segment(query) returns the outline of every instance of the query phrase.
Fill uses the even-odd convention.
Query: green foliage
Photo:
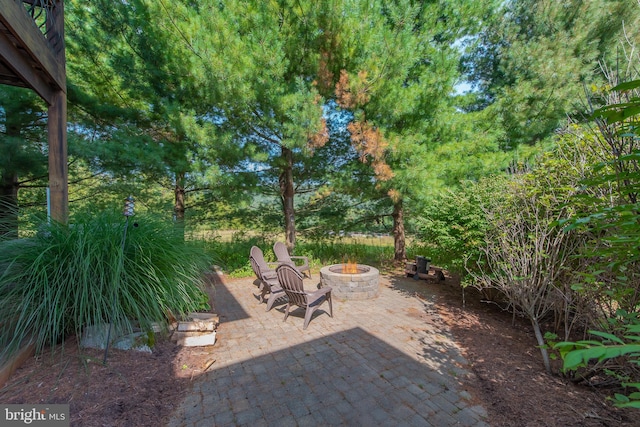
[[[477,247],[462,247],[458,252],[473,255],[466,264],[466,270],[474,278],[468,283],[484,292],[497,291],[510,308],[525,315],[532,323],[547,370],[551,369],[541,329],[541,321],[548,314],[555,314],[556,325],[563,325],[565,337],[569,336],[574,325],[583,323],[594,315],[593,301],[577,293],[571,287],[578,275],[586,271],[588,263],[578,258],[591,234],[583,230],[572,229],[564,226],[566,217],[593,206],[584,201],[576,204],[576,195],[591,196],[605,193],[600,187],[587,191],[581,182],[592,173],[594,159],[598,159],[598,144],[593,132],[575,126],[568,129],[558,138],[554,149],[538,156],[534,166],[525,167],[499,182],[491,182],[494,186],[489,193],[480,191],[482,203],[476,203],[458,211],[463,213],[470,212],[472,216],[460,217],[446,209],[440,214],[451,222],[445,224],[444,230],[465,230],[466,224],[480,224],[473,229]],[[454,236],[453,242],[464,241],[462,235]]]
[[[423,183],[438,187],[444,182],[476,177],[505,165],[493,133],[484,133],[480,145],[474,128],[456,148],[457,132],[449,128],[456,111],[450,101],[458,76],[457,63],[460,53],[453,43],[480,28],[486,8],[477,2],[440,0],[434,2],[325,0],[317,2],[216,1],[212,0],[161,2],[138,0],[116,3],[98,0],[91,3],[71,2],[66,6],[69,117],[70,199],[100,204],[124,194],[146,192],[149,207],[166,209],[174,203],[177,218],[185,211],[190,221],[211,220],[230,222],[248,212],[247,219],[259,212],[262,230],[291,224],[282,214],[280,178],[287,177],[291,166],[296,200],[294,210],[303,235],[331,227],[322,215],[341,211],[343,199],[364,209],[351,209],[349,223],[372,223],[381,228],[393,205],[388,196],[405,198],[409,210],[424,200]],[[362,163],[350,145],[346,124],[356,116],[336,106],[336,84],[343,69],[352,76],[363,75],[360,82],[370,99],[359,111],[385,137],[381,148],[396,177],[388,184],[372,181],[371,163]],[[340,206],[308,206],[307,200],[322,198],[326,189],[340,195],[330,200]],[[32,160],[42,160],[43,147],[29,147]],[[424,160],[445,144],[436,154],[444,159],[437,165]],[[32,115],[37,111],[26,105],[12,117]],[[27,197],[44,206],[44,191]],[[267,199],[272,210],[265,211],[254,202]],[[282,152],[291,150],[291,163]],[[184,207],[177,199],[184,191]]]
[[[592,330],[588,333],[595,338],[587,340],[558,342],[554,344],[553,348],[558,350],[563,360],[563,371],[566,373],[574,371],[577,376],[588,377],[591,373],[602,372],[615,379],[621,387],[640,390],[640,383],[628,381],[632,378],[637,379],[640,366],[640,320],[636,314],[631,315],[621,310],[619,313],[625,323],[621,324],[618,319],[611,319],[613,324],[618,325],[613,329],[615,333],[611,333]],[[616,406],[640,409],[640,392],[636,391],[628,394],[615,393],[611,398]],[[616,361],[620,362],[607,369],[606,361]]]
[[[332,240],[312,241],[301,240],[296,247],[294,255],[308,257],[312,269],[317,270],[326,265],[351,261],[381,267],[391,264],[393,257],[393,248],[389,244],[385,245],[354,241],[342,241],[338,238]],[[262,249],[266,260],[270,262],[276,261],[272,248],[275,241],[274,237],[264,236],[249,236],[243,233],[235,233],[231,241],[225,241],[219,238],[205,240],[206,251],[215,253],[218,265],[231,277],[245,277],[253,275],[248,259],[250,248],[255,245]],[[343,238],[347,240],[354,239]]]
[[[387,245],[377,245],[352,241],[341,241],[337,239],[332,241],[318,242],[302,242],[296,249],[296,254],[305,255],[314,260],[317,266],[339,263],[354,262],[382,267],[386,264],[390,264],[393,259],[393,248]]]
[[[25,89],[1,85],[0,90],[0,150],[4,154],[0,158],[0,176],[8,178],[15,174],[22,178],[31,178],[46,174],[46,157],[44,153],[46,145],[45,106],[34,93]]]
[[[262,235],[254,236],[250,236],[243,232],[235,232],[230,241],[224,241],[220,236],[207,237],[203,239],[204,249],[215,257],[215,264],[232,277],[244,277],[253,274],[249,261],[249,254],[252,246],[256,246],[262,248],[266,261],[271,262],[275,260],[275,256],[270,249],[273,245],[273,241]],[[198,240],[197,234],[193,237]]]
[[[555,345],[563,357],[565,371],[575,371],[578,377],[604,373],[612,377],[620,386],[640,390],[638,381],[640,361],[640,321],[638,316],[640,281],[637,271],[640,264],[640,252],[637,245],[640,240],[640,211],[637,198],[640,185],[639,152],[636,146],[638,137],[637,128],[640,111],[640,80],[631,80],[617,85],[618,74],[608,74],[612,89],[601,94],[599,99],[604,105],[593,112],[592,117],[597,126],[597,136],[604,153],[588,179],[584,181],[584,186],[590,190],[588,198],[581,197],[575,200],[583,205],[568,222],[567,230],[582,230],[590,233],[592,237],[590,244],[582,256],[590,261],[582,281],[573,286],[574,290],[580,293],[590,292],[593,299],[608,319],[594,324],[600,329],[588,332],[597,339],[561,342]],[[617,392],[612,398],[617,406],[640,408],[640,392],[634,391],[626,395]],[[606,361],[618,361],[612,368]],[[603,193],[597,189],[608,188],[612,190]],[[584,203],[585,199],[589,202],[591,209]]]
[[[478,181],[464,180],[451,189],[435,193],[427,192],[431,195],[420,207],[415,219],[417,244],[437,264],[463,275],[463,283],[470,283],[468,273],[477,271],[477,267],[485,263],[482,247],[489,230],[501,231],[495,220],[489,221],[486,213],[494,211],[500,206],[502,210],[501,217],[507,219],[515,216],[522,209],[517,200],[523,197],[536,197],[541,205],[557,214],[561,209],[568,209],[567,204],[575,194],[581,191],[581,181],[588,175],[591,163],[601,158],[593,154],[598,146],[593,133],[573,125],[559,137],[552,150],[540,153],[532,159],[533,167],[517,163],[510,168],[518,173],[510,176],[496,175],[490,178],[480,178],[493,167],[481,168],[485,172],[478,172]],[[463,165],[453,169],[473,175],[473,166]],[[458,163],[465,163],[459,157]],[[523,174],[519,169],[529,171]],[[571,208],[573,213],[577,208]]]
[[[472,265],[482,259],[481,249],[487,229],[492,225],[488,223],[485,213],[485,209],[501,201],[504,196],[504,187],[508,181],[506,176],[495,176],[495,177],[483,179],[478,182],[466,181],[462,183],[457,191],[444,191],[432,196],[430,202],[426,204],[416,222],[416,246],[421,247],[423,252],[429,256],[435,264],[462,275],[466,273],[465,267],[470,260]]]
[[[502,127],[505,133],[502,143],[505,147],[515,148],[520,144],[535,144],[548,138],[565,122],[567,116],[579,117],[584,107],[580,101],[584,96],[584,84],[603,82],[598,61],[602,65],[618,63],[621,55],[618,44],[622,39],[637,40],[637,23],[640,16],[640,9],[635,2],[596,0],[589,1],[571,0],[560,2],[553,0],[516,0],[500,3],[489,16],[481,33],[471,44],[472,48],[463,62],[471,78],[480,90],[477,108],[489,108],[495,115],[494,125]]]
[[[195,206],[208,207],[220,199],[229,200],[242,193],[229,190],[228,182],[220,182],[220,166],[212,164],[221,146],[228,150],[227,157],[232,157],[234,150],[216,135],[214,123],[217,114],[212,103],[216,96],[217,79],[205,74],[209,67],[203,65],[204,59],[189,42],[201,42],[208,32],[199,30],[200,17],[196,7],[178,2],[161,3],[143,0],[115,4],[99,0],[91,4],[70,3],[66,11],[66,24],[73,35],[67,43],[69,94],[69,117],[76,126],[70,126],[69,143],[74,168],[79,166],[84,173],[74,179],[79,184],[72,187],[74,199],[101,199],[134,184],[138,190],[133,193],[153,193],[155,200],[147,199],[149,204],[173,206],[177,221],[182,221],[186,211]],[[218,189],[214,198],[212,188]]]
[[[469,271],[474,277],[472,285],[482,291],[495,289],[504,296],[512,309],[522,313],[532,324],[547,371],[551,369],[544,343],[540,323],[546,315],[562,307],[563,300],[560,286],[571,276],[570,260],[582,245],[582,241],[577,233],[565,232],[559,225],[559,220],[567,216],[567,198],[561,193],[554,193],[554,186],[547,187],[548,181],[537,179],[535,172],[514,176],[505,188],[505,197],[501,202],[486,210],[487,222],[491,224],[484,237],[482,263],[476,263],[475,269]]]
[[[16,238],[19,233],[18,208],[19,202],[18,197],[20,189],[24,187],[41,187],[43,194],[47,172],[46,143],[45,106],[35,93],[26,89],[1,85],[0,90],[0,160],[0,235],[8,233]],[[26,204],[35,201],[31,198]]]
[[[121,214],[106,211],[76,213],[68,226],[55,223],[42,222],[38,233],[30,238],[0,242],[0,315],[3,321],[0,331],[0,341],[5,351],[12,352],[25,340],[33,338],[39,352],[46,345],[54,346],[70,334],[80,334],[85,326],[111,323],[118,332],[131,331],[136,325],[148,331],[152,322],[166,323],[169,317],[180,317],[188,312],[207,308],[207,297],[203,290],[203,274],[210,264],[203,251],[195,245],[185,243],[170,223],[160,221],[149,215],[140,215],[132,218],[126,231],[124,246],[125,221]]]
[[[568,223],[567,230],[581,230],[590,235],[591,239],[581,257],[588,260],[589,268],[584,272],[583,280],[574,285],[574,289],[582,293],[589,293],[602,306],[607,317],[613,316],[617,310],[622,309],[631,312],[637,311],[640,300],[640,276],[637,268],[640,263],[640,250],[637,243],[640,239],[640,211],[638,205],[638,191],[640,187],[640,151],[636,148],[638,136],[637,132],[640,79],[618,84],[611,89],[594,95],[594,99],[604,104],[591,114],[596,125],[595,134],[599,149],[598,158],[587,177],[582,181],[583,193],[574,198],[575,211]],[[613,83],[617,81],[617,76],[609,75]]]

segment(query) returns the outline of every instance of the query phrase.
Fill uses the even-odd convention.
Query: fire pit
[[[320,271],[320,277],[322,286],[329,286],[333,287],[332,296],[339,299],[348,300],[360,300],[373,298],[378,295],[379,277],[379,272],[376,268],[369,266],[357,264],[336,264],[323,267]]]

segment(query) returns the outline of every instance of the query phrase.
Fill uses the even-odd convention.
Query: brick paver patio
[[[168,426],[365,426],[487,426],[485,408],[475,405],[461,384],[467,374],[466,362],[453,342],[430,301],[419,298],[410,290],[421,284],[410,279],[381,277],[380,294],[376,299],[360,301],[333,301],[334,318],[329,318],[325,305],[316,312],[307,330],[302,331],[304,310],[296,310],[283,322],[284,304],[278,304],[268,313],[255,297],[258,293],[252,279],[232,280],[224,278],[216,287],[216,310],[220,316],[217,342],[213,349],[216,362],[209,372],[195,380],[191,393],[179,405]],[[313,281],[305,280],[305,286],[313,286],[319,281],[316,273]]]

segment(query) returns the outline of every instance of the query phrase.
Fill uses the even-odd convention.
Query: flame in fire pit
[[[358,270],[357,263],[349,261],[347,263],[343,264],[342,271],[341,273],[346,274],[357,274]]]

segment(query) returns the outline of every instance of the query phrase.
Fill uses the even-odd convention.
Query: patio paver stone
[[[200,425],[230,426],[247,425],[283,426],[346,425],[406,425],[487,427],[485,408],[473,405],[461,382],[470,374],[465,368],[466,362],[441,321],[426,321],[437,317],[434,304],[403,290],[403,282],[412,280],[381,275],[379,296],[370,300],[334,300],[332,319],[322,307],[316,311],[307,330],[303,330],[304,310],[295,310],[284,323],[284,304],[278,303],[268,313],[256,297],[258,291],[252,279],[222,279],[216,286],[215,308],[220,317],[216,345],[211,348],[217,362],[205,374],[193,379],[193,390],[177,407],[167,425],[173,427]],[[305,280],[305,286],[314,287],[318,280],[312,280]]]

